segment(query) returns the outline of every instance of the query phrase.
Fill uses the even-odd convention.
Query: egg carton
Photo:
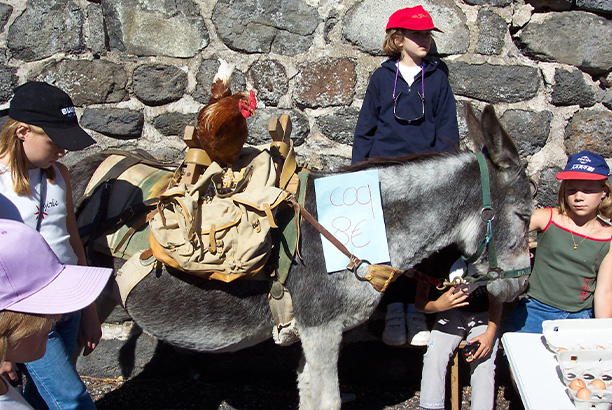
[[[581,319],[549,320],[543,322],[543,333],[547,346],[551,351],[556,353],[560,350],[607,350],[612,351],[612,319]]]
[[[612,351],[604,350],[566,350],[556,353],[557,362],[558,361],[562,379],[566,387],[567,394],[569,395],[577,409],[590,409],[593,407],[598,410],[612,409]],[[589,391],[588,398],[579,397],[578,391],[574,390],[569,387],[571,382],[577,379],[582,380]],[[598,388],[590,384],[595,379],[601,380],[604,384],[605,389]]]
[[[568,388],[566,389],[567,393],[572,400],[577,410],[589,410],[593,408],[596,410],[608,410],[612,409],[612,403],[610,397],[607,397],[607,393],[610,393],[606,390],[595,389],[590,386],[586,388],[590,391],[590,395],[588,399],[584,399],[576,397],[578,392]]]

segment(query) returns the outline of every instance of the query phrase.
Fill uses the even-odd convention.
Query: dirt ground
[[[278,410],[297,409],[299,400],[296,384],[296,370],[300,355],[300,346],[278,347],[270,341],[235,353],[213,354],[196,354],[161,345],[153,359],[141,374],[129,380],[83,378],[99,409],[217,409],[222,410],[255,409]],[[423,348],[391,348],[378,341],[370,341],[344,344],[339,363],[339,374],[344,410],[397,410],[418,409]],[[497,390],[496,409],[523,410],[522,402],[511,386],[506,359],[499,353],[497,361],[498,366],[496,378]],[[460,366],[460,381],[463,387],[462,409],[469,409],[470,393],[468,367],[463,362]],[[448,399],[447,408],[451,407]]]

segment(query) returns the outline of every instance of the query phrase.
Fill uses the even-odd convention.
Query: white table
[[[503,347],[506,354],[524,406],[528,410],[575,410],[574,405],[567,394],[565,386],[560,377],[560,371],[555,356],[546,346],[542,334],[516,333],[510,332],[504,334],[502,338]]]

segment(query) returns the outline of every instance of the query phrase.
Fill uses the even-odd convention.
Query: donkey
[[[361,164],[352,169],[378,168],[384,217],[392,266],[406,271],[428,256],[452,244],[466,256],[475,255],[487,231],[487,222],[482,218],[483,202],[479,164],[475,155],[469,151],[425,156],[409,160],[375,161]],[[133,288],[125,303],[126,310],[138,325],[158,338],[176,346],[202,352],[233,351],[256,344],[271,337],[274,323],[267,300],[268,284],[260,281],[234,281],[228,284],[205,280],[165,267],[149,274]],[[302,228],[301,249],[302,261],[295,262],[285,285],[292,296],[296,324],[304,351],[297,372],[300,409],[339,409],[341,405],[338,375],[338,361],[343,332],[363,323],[371,316],[382,296],[363,278],[367,267],[362,265],[356,271],[326,272],[320,233],[304,221]],[[497,261],[501,270],[516,270],[530,265],[526,235],[532,210],[530,185],[514,143],[501,126],[491,106],[486,106],[479,122],[470,108],[467,115],[470,136],[486,155],[494,216],[489,225],[497,251]],[[525,276],[519,278],[491,280],[486,288],[499,300],[510,301],[525,289],[526,280]],[[330,174],[317,173],[308,181],[305,208],[316,217],[316,208],[313,180]],[[480,275],[489,270],[489,252],[484,251],[474,263]],[[74,178],[84,175],[76,166]]]

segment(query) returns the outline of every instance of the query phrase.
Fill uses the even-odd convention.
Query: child
[[[420,6],[397,10],[391,15],[387,24],[383,50],[390,57],[371,76],[355,130],[352,154],[352,164],[376,157],[394,157],[438,151],[452,151],[458,149],[458,129],[455,99],[446,74],[439,67],[439,61],[427,56],[432,46],[432,31],[442,31],[434,26],[431,16]],[[386,325],[382,340],[389,345],[401,345],[406,343],[406,324],[408,324],[408,341],[413,345],[426,346],[429,335],[424,315],[416,311],[413,304],[409,304],[406,318],[403,302],[406,297],[414,297],[414,280],[401,277],[388,289],[382,304],[388,303]]]
[[[62,264],[41,235],[35,230],[20,222],[0,218],[0,361],[5,360],[21,363],[40,359],[45,353],[48,334],[55,322],[60,318],[60,314],[81,309],[91,304],[103,289],[113,269],[86,267]],[[0,375],[0,410],[18,410],[31,408],[18,392],[12,388],[5,378]]]
[[[563,172],[558,173],[556,178],[562,181],[559,191],[557,208],[537,209],[531,216],[529,230],[538,232],[537,249],[526,298],[520,300],[518,305],[509,317],[506,330],[531,333],[542,333],[542,321],[547,320],[574,318],[612,318],[612,255],[611,251],[612,227],[606,220],[612,217],[612,201],[610,194],[612,187],[607,179],[609,168],[604,158],[588,150],[570,156]]]
[[[426,313],[436,313],[436,319],[424,358],[421,386],[420,409],[444,409],[445,393],[445,380],[448,363],[462,339],[467,338],[469,347],[474,347],[474,353],[467,358],[470,365],[472,390],[471,409],[493,409],[495,394],[495,361],[498,344],[498,328],[503,305],[488,294],[485,286],[479,287],[469,295],[459,290],[456,294],[454,286],[434,300],[429,299],[430,284],[419,282],[417,286],[416,305],[418,309]],[[463,276],[465,265],[462,259],[458,259],[452,267],[449,280]],[[472,275],[472,264],[468,273]]]
[[[86,265],[86,258],[78,233],[71,195],[71,190],[67,168],[56,161],[65,155],[65,150],[80,150],[94,143],[93,139],[79,127],[72,101],[69,96],[58,88],[42,82],[28,82],[16,88],[14,96],[10,103],[9,116],[0,135],[0,191],[15,207],[3,207],[0,211],[0,217],[22,221],[40,232],[62,263]],[[42,359],[25,365],[26,376],[30,382],[26,384],[24,395],[33,407],[96,409],[77,373],[71,358],[78,335],[79,343],[84,345],[84,355],[90,354],[101,338],[101,328],[94,303],[81,311],[62,316],[50,333],[46,354]]]

